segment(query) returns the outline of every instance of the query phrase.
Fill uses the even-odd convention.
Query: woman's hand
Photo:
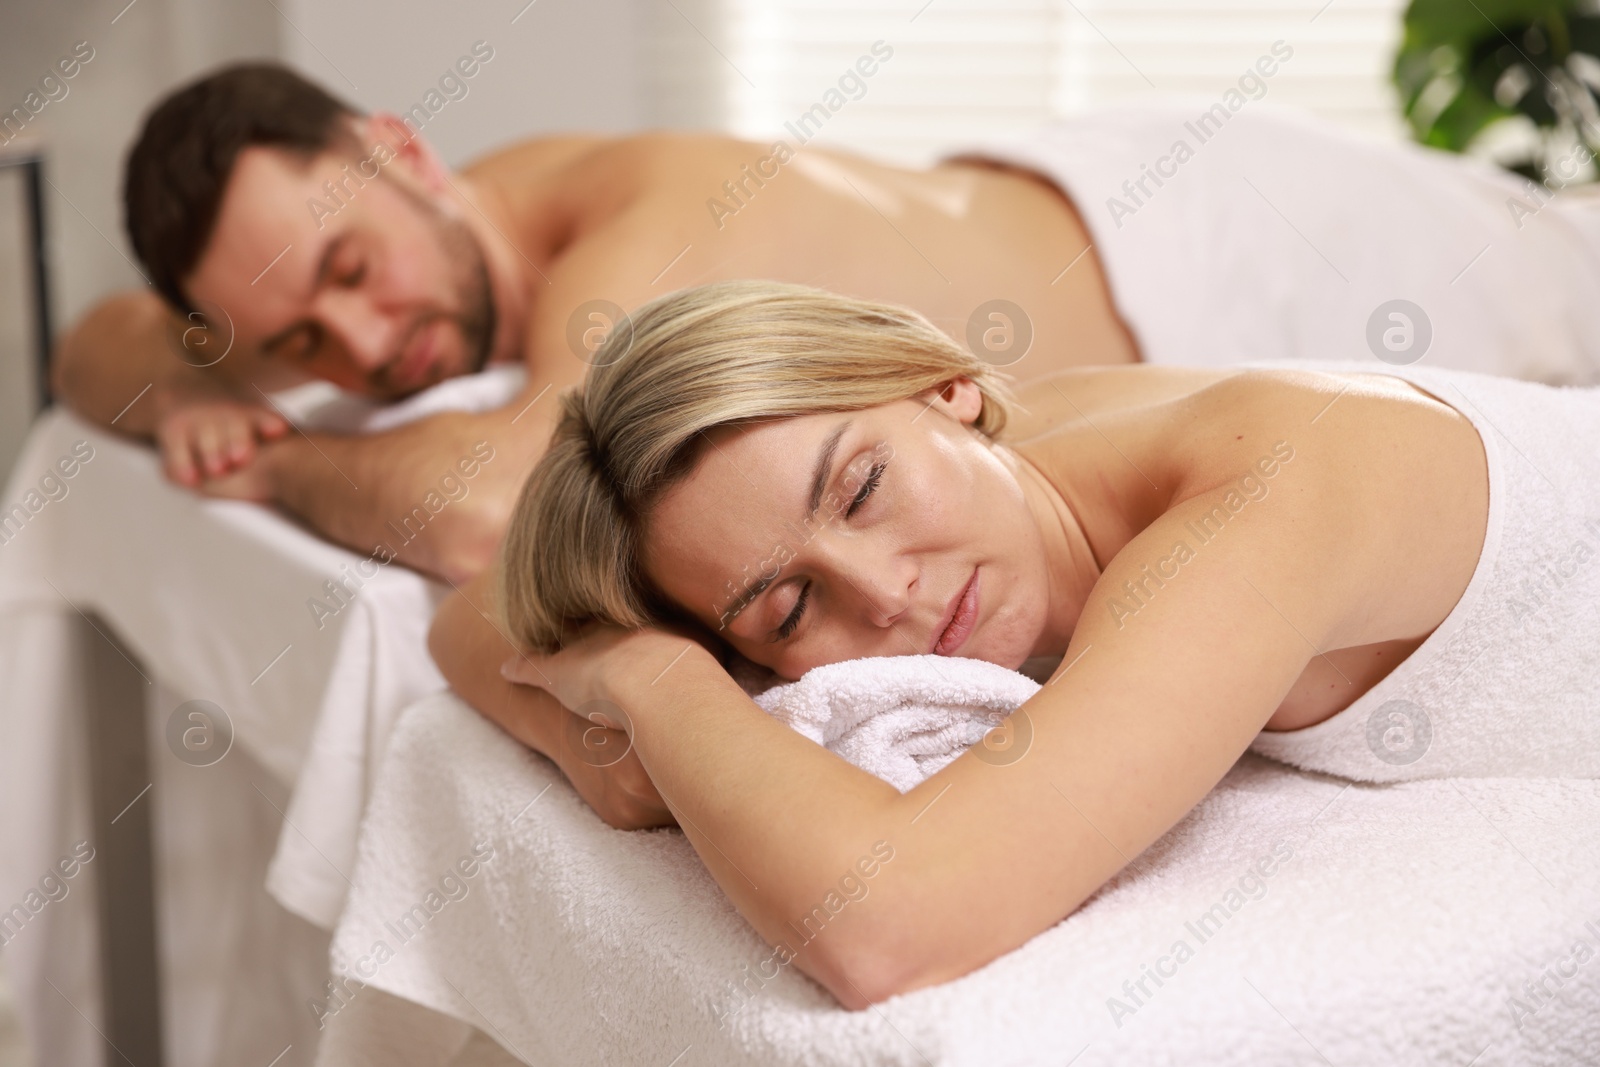
[[[648,710],[648,692],[658,684],[670,684],[672,670],[689,657],[702,657],[715,665],[717,660],[707,648],[689,635],[655,627],[631,629],[608,625],[590,625],[558,651],[548,656],[530,652],[505,660],[500,673],[506,680],[543,689],[583,718],[632,734],[631,716]]]
[[[650,692],[657,683],[668,684],[673,669],[694,655],[716,662],[709,651],[689,637],[656,628],[630,630],[612,626],[594,626],[552,655],[525,654],[506,661],[501,668],[502,677],[514,683],[533,686],[548,692],[568,710],[554,757],[577,791],[609,825],[625,830],[670,825],[676,822],[632,747],[634,716],[648,713]]]
[[[676,820],[660,796],[631,745],[628,735],[622,731],[605,728],[566,711],[567,722],[556,762],[580,796],[610,827],[626,830],[645,829],[676,824]]]

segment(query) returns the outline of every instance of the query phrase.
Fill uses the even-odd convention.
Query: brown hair
[[[308,160],[346,140],[355,147],[354,134],[347,120],[360,112],[280,64],[256,63],[227,66],[172,93],[149,114],[126,162],[123,191],[125,224],[134,252],[142,262],[154,287],[178,310],[193,311],[180,280],[196,266],[212,234],[226,185],[241,150],[252,145],[276,146]]]
[[[806,287],[762,281],[713,283],[668,295],[641,308],[599,347],[583,385],[561,395],[561,414],[548,450],[531,472],[515,507],[501,554],[499,605],[509,632],[527,647],[547,653],[591,620],[632,627],[680,616],[651,585],[642,570],[642,538],[652,505],[693,470],[707,433],[717,428],[795,416],[850,411],[907,399],[961,377],[974,381],[984,400],[974,428],[993,439],[1005,425],[1011,401],[1000,373],[909,309],[846,297]]]

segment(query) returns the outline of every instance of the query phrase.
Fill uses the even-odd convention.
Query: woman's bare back
[[[1095,592],[1084,611],[1109,616],[1123,630],[1183,576],[1183,570],[1254,509],[1262,522],[1273,522],[1265,503],[1274,493],[1310,495],[1312,512],[1284,525],[1280,536],[1318,541],[1305,527],[1323,508],[1329,528],[1343,528],[1356,515],[1366,534],[1358,543],[1334,546],[1337,556],[1307,552],[1304,587],[1335,596],[1326,579],[1331,568],[1345,575],[1338,639],[1319,648],[1306,641],[1307,664],[1264,727],[1289,731],[1318,723],[1345,708],[1411,654],[1449,613],[1471,579],[1483,542],[1488,506],[1487,465],[1477,433],[1463,415],[1401,378],[1311,371],[1216,371],[1142,366],[1072,370],[1029,385],[1019,393],[1025,413],[1012,428],[1013,446],[1068,498],[1103,568],[1157,517],[1222,492],[1221,510],[1182,525],[1170,546],[1143,548],[1137,576]],[[1275,604],[1286,628],[1297,626],[1292,604]]]

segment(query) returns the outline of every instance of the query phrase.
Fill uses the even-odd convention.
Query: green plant
[[[1499,161],[1533,180],[1560,185],[1590,171],[1584,166],[1600,148],[1600,1],[1581,0],[1412,0],[1404,17],[1404,37],[1392,71],[1409,125],[1419,142],[1459,152],[1467,150],[1492,124],[1521,117],[1536,131],[1519,150]]]

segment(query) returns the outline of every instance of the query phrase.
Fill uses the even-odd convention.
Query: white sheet
[[[354,887],[334,940],[335,966],[377,988],[482,1028],[527,1064],[648,1063],[769,1064],[1305,1064],[1382,1062],[1450,1065],[1577,1064],[1600,1039],[1600,782],[1483,779],[1368,786],[1300,773],[1248,753],[1196,810],[1075,914],[1016,951],[959,980],[852,1014],[791,967],[745,996],[734,987],[770,956],[676,830],[629,833],[606,828],[545,759],[531,754],[448,694],[411,707],[397,725],[365,821]],[[494,854],[457,888],[442,878],[483,842]],[[1521,1013],[1510,999],[1559,970],[1559,987]],[[1136,1004],[1124,988],[1158,964],[1172,974]],[[417,905],[431,909],[421,931],[401,942],[394,925]],[[1202,942],[1188,926],[1221,902],[1228,917]],[[1244,878],[1277,850],[1271,873],[1239,891]],[[324,1002],[333,1022],[370,993],[355,992],[348,1008]],[[1183,938],[1193,957],[1159,963]],[[1005,907],[1005,887],[995,886],[994,907]],[[1592,954],[1573,963],[1580,938]]]
[[[67,625],[82,611],[98,613],[136,653],[146,674],[179,699],[209,699],[229,713],[241,758],[217,767],[241,776],[248,760],[255,777],[237,779],[244,796],[273,816],[265,854],[249,860],[258,880],[277,838],[271,890],[284,907],[315,924],[331,928],[348,887],[361,808],[390,726],[401,707],[444,685],[425,650],[425,631],[442,588],[401,566],[383,567],[353,603],[318,629],[305,601],[358,558],[256,505],[203,500],[162,480],[153,453],[54,410],[37,421],[0,505],[20,503],[79,441],[89,442],[94,458],[79,465],[60,500],[45,501],[0,548],[0,652],[0,772],[7,802],[0,820],[0,899],[9,908],[87,828],[79,685]],[[92,872],[6,951],[30,1036],[43,1063],[91,1063],[97,1037],[42,979],[49,974],[91,1019],[98,1016],[91,974]],[[195,1011],[172,1041],[173,1065],[216,1063],[223,1036]],[[185,869],[198,879],[231,886],[242,859],[236,851],[189,854]],[[213,914],[219,924],[255,922],[257,905],[238,902]],[[151,756],[186,772],[157,739]],[[224,989],[238,967],[205,975]],[[305,1013],[298,990],[288,996],[295,1013]],[[211,941],[229,944],[227,931],[214,929]],[[153,710],[163,721],[175,700]]]
[[[1423,364],[1563,384],[1600,384],[1600,318],[1594,314],[1593,295],[1600,290],[1600,201],[1570,189],[1542,204],[1524,180],[1491,164],[1411,144],[1359,136],[1267,99],[1250,102],[1202,130],[1198,119],[1218,98],[1137,102],[1095,109],[1017,137],[963,151],[1037,171],[1064,189],[1074,201],[1104,267],[1116,306],[1150,363],[1212,367],[1275,359],[1358,360],[1384,370],[1367,338],[1379,307],[1399,299],[1419,306],[1433,334]]]

